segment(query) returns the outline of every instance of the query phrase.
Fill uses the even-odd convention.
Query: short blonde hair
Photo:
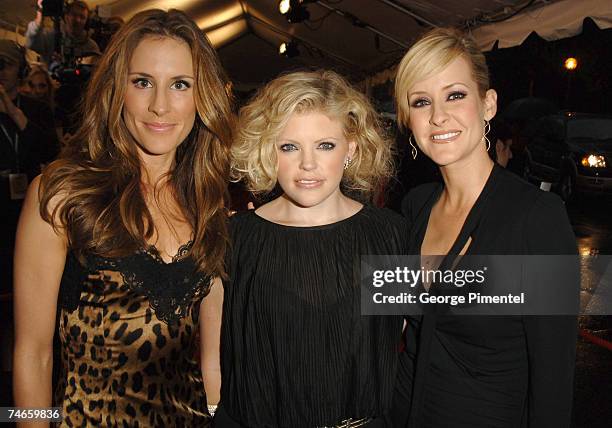
[[[277,157],[275,143],[292,114],[318,111],[342,122],[346,139],[356,143],[356,149],[350,165],[344,174],[342,185],[344,189],[368,195],[377,189],[379,184],[392,175],[391,148],[390,140],[384,135],[378,116],[366,96],[354,89],[340,76],[335,72],[322,70],[310,72],[295,72],[281,76],[269,83],[255,95],[251,101],[240,110],[238,128],[232,150],[232,178],[237,181],[244,180],[250,191],[257,193],[265,193],[273,190],[277,182]]]
[[[460,56],[464,57],[471,66],[473,77],[478,87],[480,95],[483,99],[489,87],[489,73],[485,58],[472,37],[455,28],[436,28],[423,35],[408,51],[403,58],[398,67],[395,83],[395,94],[398,117],[398,124],[402,127],[408,127],[410,110],[408,95],[409,89],[416,83],[440,72],[454,60]]]

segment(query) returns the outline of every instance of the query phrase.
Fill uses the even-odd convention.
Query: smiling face
[[[491,120],[496,111],[496,94],[494,90],[488,90],[484,98],[480,96],[477,83],[474,79],[470,65],[463,57],[459,56],[440,72],[413,85],[408,92],[408,100],[410,107],[409,125],[421,150],[439,166],[445,166],[457,163],[462,164],[471,160],[488,158],[484,138],[484,120]]]
[[[341,198],[340,183],[342,179],[345,160],[353,155],[355,150],[355,143],[347,141],[344,132],[342,123],[319,112],[308,112],[304,113],[293,113],[276,141],[277,160],[277,181],[290,201],[301,207],[323,207]]]
[[[139,153],[145,161],[150,158],[162,156],[169,159],[174,159],[176,149],[186,138],[194,125],[196,110],[193,91],[194,73],[190,49],[185,42],[172,38],[145,38],[137,46],[130,60],[123,112],[123,118],[128,129],[138,146]]]

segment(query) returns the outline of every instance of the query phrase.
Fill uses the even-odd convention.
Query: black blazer
[[[426,427],[448,426],[459,427],[497,426],[520,427],[565,427],[570,425],[577,330],[577,318],[572,316],[469,316],[425,315],[421,317],[409,317],[406,332],[406,348],[403,354],[393,413],[393,426]],[[541,191],[496,164],[461,233],[473,237],[467,254],[511,255],[516,254],[577,254],[576,242],[563,203],[556,195]],[[403,199],[402,212],[411,221],[410,254],[419,254],[431,210],[443,190],[443,184],[433,183],[416,187]]]

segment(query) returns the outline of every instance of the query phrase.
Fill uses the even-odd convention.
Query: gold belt
[[[363,418],[357,419],[349,418],[344,420],[339,424],[331,426],[317,427],[318,428],[354,428],[361,427],[367,424],[372,421],[372,418],[367,417],[369,418]]]

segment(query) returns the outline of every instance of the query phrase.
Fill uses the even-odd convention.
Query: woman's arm
[[[413,386],[415,374],[417,343],[417,335],[420,328],[421,317],[417,316],[405,315],[402,336],[401,348],[399,349],[397,378],[393,394],[392,406],[387,419],[387,425],[394,427],[407,427],[412,404]],[[424,186],[420,186],[416,191],[412,191],[403,198],[401,210],[405,221],[400,227],[400,233],[403,238],[399,244],[398,255],[411,256],[410,249],[415,238],[411,232],[411,226],[415,219],[414,206],[422,207],[424,197],[418,193]],[[429,188],[424,192],[432,192]]]
[[[22,210],[17,232],[14,262],[14,300],[15,322],[14,374],[14,398],[16,407],[50,407],[52,402],[51,381],[53,358],[53,341],[58,293],[67,251],[66,238],[55,232],[51,225],[41,218],[39,208],[39,193],[40,177],[37,177],[30,185]]]
[[[215,406],[220,402],[221,381],[220,358],[220,341],[223,301],[224,295],[222,282],[218,277],[213,282],[209,294],[205,297],[200,305],[200,344],[201,366],[202,373],[208,406]]]
[[[46,61],[50,59],[44,55],[51,53],[47,52],[54,47],[48,45],[48,36],[45,36],[43,25],[42,0],[37,0],[37,11],[34,20],[29,22],[26,29],[25,38],[25,44],[27,48],[33,50],[46,57],[43,59]]]
[[[420,323],[417,317],[413,316],[406,316],[404,323],[403,340],[402,349],[398,349],[399,355],[398,370],[391,409],[388,416],[387,425],[394,427],[406,427],[409,419],[412,402],[412,393],[415,374],[416,356],[417,342],[416,337]]]
[[[529,369],[528,427],[570,427],[573,392],[573,386],[577,333],[577,317],[562,315],[540,316],[525,316],[523,320],[526,338]],[[577,255],[576,240],[568,219],[564,205],[556,195],[543,193],[531,209],[525,230],[525,239],[528,249],[528,254],[551,255]],[[566,294],[579,300],[579,266],[577,258],[575,265],[566,263],[560,267],[568,278],[576,277],[576,285],[563,290],[557,289],[560,284],[538,284],[551,290],[550,294],[553,299],[560,294]],[[571,284],[571,281],[564,281],[563,285]]]

